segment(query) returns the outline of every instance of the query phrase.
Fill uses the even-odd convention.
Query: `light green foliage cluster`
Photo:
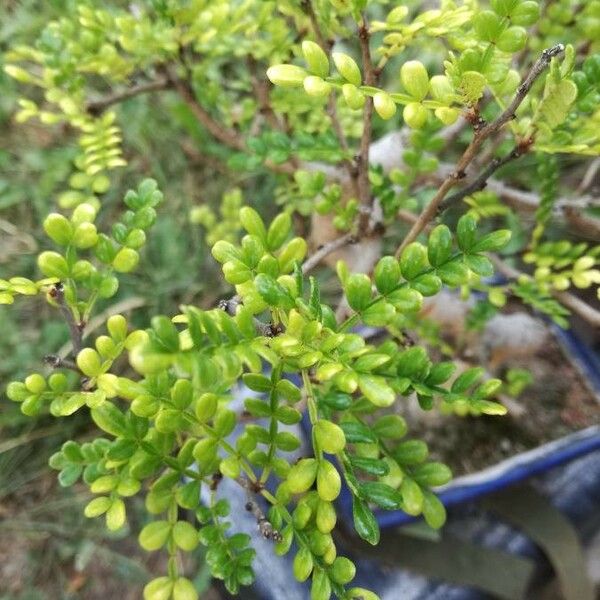
[[[278,556],[293,552],[293,573],[298,581],[310,580],[312,600],[376,598],[375,593],[352,586],[355,564],[339,553],[332,533],[339,517],[336,503],[344,485],[351,495],[355,531],[372,545],[379,541],[376,510],[402,510],[440,528],[446,513],[434,490],[452,478],[447,466],[429,459],[425,442],[409,437],[408,425],[393,407],[414,394],[421,408],[459,415],[503,415],[507,409],[495,399],[503,385],[476,364],[457,374],[452,349],[422,315],[423,301],[449,287],[467,298],[472,291],[484,292],[490,301],[470,318],[475,329],[512,295],[565,325],[568,312],[553,295],[572,286],[584,289],[600,283],[599,247],[552,238],[551,222],[559,191],[558,170],[547,153],[598,154],[600,61],[595,40],[581,61],[573,49],[584,37],[571,37],[547,59],[529,88],[522,87],[527,71],[521,65],[539,59],[527,49],[548,47],[572,2],[560,2],[540,16],[539,4],[533,0],[449,1],[433,9],[418,2],[394,7],[364,0],[267,1],[259,0],[165,0],[129,6],[79,1],[74,15],[49,23],[35,44],[10,48],[5,71],[26,87],[16,120],[38,119],[47,127],[67,126],[77,133],[77,152],[67,186],[42,222],[53,247],[38,254],[39,280],[16,276],[0,282],[0,303],[11,304],[17,295],[43,295],[70,327],[74,356],[52,357],[53,373],[35,373],[8,385],[7,394],[29,416],[48,413],[60,418],[86,410],[102,433],[96,440],[66,442],[50,461],[64,487],[82,480],[94,495],[84,512],[90,518],[103,516],[112,531],[127,524],[127,497],[143,493],[150,518],[138,536],[143,549],[168,553],[168,570],[145,586],[145,600],[194,600],[198,595],[178,556],[203,544],[211,571],[233,594],[253,582],[253,537],[233,531],[229,503],[218,494],[222,476],[237,482],[265,514],[256,521]],[[128,152],[121,133],[128,128],[116,105],[146,92],[166,94],[179,114],[196,117],[210,154],[241,175],[215,208],[201,189],[202,205],[190,210],[190,221],[201,225],[232,294],[216,308],[184,301],[175,316],[155,315],[147,329],[135,329],[123,315],[111,315],[93,341],[81,335],[100,302],[115,296],[122,275],[135,271],[163,195],[151,178],[124,194],[125,211],[119,214],[105,199]],[[406,233],[397,217],[403,212],[411,224],[450,177],[454,186],[466,176],[462,171],[434,179],[449,156],[444,128],[464,117],[475,129],[462,134],[471,140],[517,99],[515,111],[494,133],[509,135],[501,150],[516,148],[516,158],[534,148],[539,152],[541,201],[531,233],[499,196],[480,187],[451,207],[463,213],[442,223],[443,206],[393,255]],[[296,226],[316,213],[355,241],[387,234],[370,274],[354,272],[352,263],[337,261],[337,280],[326,287],[310,274],[318,263]],[[402,149],[392,169],[368,163],[372,130],[383,133],[387,122],[399,124],[402,106]],[[510,242],[534,272],[491,285],[494,261]],[[257,176],[273,199],[268,220],[244,202],[243,179]],[[304,410],[310,422],[310,455],[290,461],[302,442],[289,428],[300,423]],[[598,30],[598,2],[582,4],[577,36]],[[231,405],[242,383],[254,394],[244,399],[245,419]],[[383,214],[379,230],[368,230],[363,217],[374,211],[375,199]],[[361,334],[362,325],[385,330],[384,340],[372,343]],[[529,380],[516,372],[507,384],[515,395]],[[418,331],[417,345],[408,345],[407,330]]]

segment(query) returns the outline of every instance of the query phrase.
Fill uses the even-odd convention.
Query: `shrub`
[[[414,2],[392,8],[377,0],[195,1],[165,0],[132,5],[128,10],[98,2],[79,3],[74,14],[49,23],[33,45],[16,45],[7,51],[5,71],[25,86],[16,121],[33,119],[77,133],[79,149],[68,184],[42,224],[52,247],[38,254],[39,280],[16,276],[0,282],[0,303],[11,304],[17,297],[43,295],[70,329],[72,356],[46,356],[52,374],[35,373],[9,384],[6,395],[31,416],[47,412],[62,418],[87,409],[102,434],[88,443],[66,442],[50,461],[65,487],[82,479],[95,496],[84,510],[89,518],[104,516],[109,530],[126,524],[126,498],[144,492],[151,521],[140,531],[139,542],[146,550],[167,550],[169,571],[146,585],[146,600],[196,598],[194,587],[179,569],[177,555],[205,544],[212,573],[233,593],[254,580],[252,538],[229,530],[229,505],[217,492],[221,476],[237,482],[248,493],[248,508],[277,555],[294,552],[293,575],[301,581],[311,578],[311,598],[375,598],[372,592],[352,587],[355,565],[337,553],[332,534],[342,484],[351,491],[355,532],[373,545],[380,539],[373,507],[422,515],[432,528],[442,526],[446,511],[432,490],[452,477],[446,465],[428,461],[426,444],[406,439],[407,424],[385,409],[414,392],[423,410],[458,404],[472,414],[503,415],[507,409],[494,399],[501,383],[474,366],[453,379],[454,362],[433,362],[423,341],[411,346],[408,331],[420,331],[419,313],[424,298],[437,295],[443,287],[484,294],[490,306],[500,308],[511,294],[565,326],[571,310],[597,326],[600,314],[566,289],[598,285],[600,247],[548,235],[553,217],[599,231],[584,202],[574,207],[559,199],[559,155],[596,155],[600,150],[599,2],[580,2],[577,20],[567,26],[573,3],[556,2],[542,15],[537,1],[445,2],[433,10]],[[225,281],[236,289],[214,309],[184,304],[176,316],[155,315],[147,329],[134,329],[121,314],[108,317],[103,334],[88,342],[83,333],[99,302],[115,296],[122,275],[135,270],[164,198],[155,181],[147,178],[123,196],[125,208],[106,228],[95,225],[118,170],[126,164],[119,105],[133,97],[160,93],[186,109],[232,170],[263,176],[279,184],[265,217],[243,202],[240,189],[227,193],[217,214],[208,204],[192,210],[192,221],[203,224]],[[345,301],[335,310],[336,294],[323,288],[312,272],[335,252],[347,259],[356,248],[367,260],[360,268],[339,259],[336,276]],[[310,254],[304,234],[293,231],[308,215],[331,223],[336,233]],[[538,183],[512,175],[529,192],[492,179],[526,155],[536,156]],[[300,448],[300,438],[283,427],[299,423],[306,410],[313,453],[293,464],[286,456]],[[241,382],[255,394],[245,400],[245,419],[229,403]],[[529,275],[499,256],[510,241],[510,250],[533,268]],[[369,343],[363,326],[382,328],[389,334],[382,343]],[[516,218],[522,208],[535,212],[535,223]],[[180,507],[195,513],[193,524],[181,518]],[[493,282],[494,263],[507,279]]]

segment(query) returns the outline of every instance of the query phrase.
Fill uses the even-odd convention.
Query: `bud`
[[[396,112],[396,105],[390,96],[390,95],[385,92],[381,91],[374,94],[373,101],[374,107],[379,116],[385,120],[392,118]]]
[[[17,381],[11,381],[7,387],[6,393],[9,399],[16,402],[22,402],[31,394],[27,388],[24,383]]]
[[[427,109],[419,103],[415,102],[412,102],[404,107],[403,114],[404,120],[408,126],[414,129],[421,129],[426,124],[428,113]]]
[[[336,68],[342,77],[355,86],[360,86],[361,84],[362,78],[360,70],[356,62],[349,56],[343,53],[333,52],[332,57]]]
[[[47,235],[57,244],[65,246],[70,242],[73,232],[73,227],[67,218],[58,213],[50,213],[43,222],[43,227]]]
[[[320,77],[312,75],[305,78],[303,82],[304,89],[308,95],[315,97],[324,97],[328,96],[331,90],[331,85]]]
[[[195,445],[193,452],[194,459],[202,466],[209,464],[216,458],[217,452],[217,441],[213,438],[204,438]]]
[[[289,489],[293,494],[302,493],[309,489],[314,482],[317,475],[318,465],[317,461],[313,458],[300,459],[292,468],[288,474],[287,481],[287,485]]]
[[[218,396],[213,393],[205,393],[196,401],[195,412],[196,416],[201,423],[204,423],[213,417],[216,411],[218,403]]]
[[[367,307],[371,299],[371,281],[367,275],[360,273],[356,273],[349,276],[345,283],[344,288],[347,300],[350,307],[356,311],[362,311]]]
[[[294,238],[284,246],[278,258],[281,272],[286,273],[292,271],[295,262],[304,260],[307,250],[307,244],[304,238],[297,237]]]
[[[309,577],[313,569],[313,561],[312,556],[308,548],[303,547],[297,552],[293,562],[293,573],[296,580],[303,582]]]
[[[443,103],[448,104],[452,102],[454,91],[448,77],[441,75],[433,76],[429,82],[432,97],[436,100]]]
[[[119,283],[118,279],[113,275],[106,275],[102,280],[98,288],[98,295],[102,298],[108,298],[112,297],[116,293],[118,289]]]
[[[86,260],[79,260],[72,266],[71,273],[71,277],[77,281],[80,281],[88,278],[95,270],[94,266],[90,262]]]
[[[345,370],[335,375],[334,379],[334,383],[337,388],[343,392],[350,394],[354,393],[358,387],[358,377],[355,371],[349,370]]]
[[[72,241],[77,248],[84,249],[90,248],[96,244],[98,239],[97,231],[95,225],[91,223],[82,223],[76,227]]]
[[[402,65],[400,74],[402,84],[405,90],[418,101],[423,100],[427,95],[429,88],[429,79],[427,71],[425,67],[420,61],[413,60],[407,62]]]
[[[522,50],[525,46],[527,39],[527,32],[523,27],[515,26],[510,27],[501,34],[496,43],[497,47],[503,52],[512,53]]]
[[[330,533],[334,528],[336,523],[337,517],[335,509],[332,503],[324,500],[319,500],[316,516],[316,523],[318,530],[322,533]]]
[[[86,203],[82,203],[75,208],[71,216],[71,220],[74,226],[78,226],[82,223],[89,222],[93,222],[97,214],[97,210],[90,204]]]
[[[143,594],[144,600],[170,600],[173,590],[174,584],[170,577],[164,576],[153,580],[144,587]]]
[[[83,373],[89,377],[95,377],[101,373],[102,367],[100,357],[96,351],[91,348],[84,348],[79,353],[76,360],[79,368]]]
[[[435,109],[434,114],[444,125],[451,125],[456,122],[461,112],[455,108],[442,107]]]
[[[116,255],[112,262],[112,265],[117,272],[127,273],[133,270],[137,265],[139,261],[139,255],[137,251],[123,246]]]
[[[341,481],[340,476],[333,464],[326,460],[323,460],[319,463],[317,477],[317,489],[319,496],[322,500],[331,501],[335,500],[339,494],[341,489]]]
[[[235,480],[239,477],[241,468],[239,460],[233,456],[229,456],[221,461],[219,468],[220,472],[225,476]]]
[[[40,411],[43,403],[42,396],[38,395],[31,395],[25,399],[22,403],[20,407],[22,413],[27,416],[36,416]]]
[[[95,341],[95,347],[102,357],[107,358],[112,358],[116,350],[116,345],[112,338],[108,336],[103,335],[98,337]]]
[[[173,527],[172,533],[175,544],[181,549],[187,552],[189,552],[195,549],[199,542],[198,533],[192,524],[186,521],[177,521]]]
[[[126,514],[124,501],[118,498],[113,500],[109,508],[106,513],[106,526],[111,532],[119,529],[125,524]]]
[[[86,506],[84,510],[84,515],[88,518],[94,518],[99,516],[105,513],[111,505],[111,501],[108,497],[100,496],[90,501]]]
[[[272,251],[278,250],[282,245],[291,231],[291,217],[289,212],[284,212],[277,215],[268,228],[267,237],[267,247]]]
[[[308,502],[303,501],[298,504],[296,508],[293,512],[293,522],[294,528],[300,530],[305,528],[309,521],[312,515],[312,510]]]
[[[302,44],[302,51],[310,72],[320,77],[327,77],[329,74],[329,62],[326,54],[317,43],[310,41],[304,41]]]
[[[345,446],[346,442],[343,430],[333,422],[325,420],[319,420],[314,427],[315,437],[320,448],[326,453],[335,454],[341,451]]]
[[[420,515],[423,505],[423,493],[419,485],[412,479],[405,477],[400,487],[400,492],[402,499],[402,505],[404,512],[412,516]]]
[[[350,83],[347,83],[342,85],[342,93],[347,105],[354,110],[359,110],[364,106],[365,102],[365,97],[363,93],[354,85]]]
[[[285,64],[279,64],[271,67],[267,70],[267,76],[271,82],[275,85],[283,87],[296,87],[301,86],[306,75],[306,70],[295,65]]]
[[[175,582],[173,589],[173,600],[198,600],[198,593],[195,588],[191,581],[183,577],[179,577]]]
[[[337,557],[333,563],[330,572],[332,579],[341,585],[344,585],[350,582],[354,578],[356,571],[354,563],[346,557]]]
[[[25,380],[25,386],[30,393],[35,394],[39,394],[43,392],[46,388],[46,382],[43,376],[39,374],[35,373],[28,376]]]
[[[216,242],[212,248],[211,252],[213,256],[218,262],[223,264],[228,261],[240,258],[240,254],[237,248],[231,243],[224,240],[220,240]]]
[[[133,249],[137,249],[141,247],[145,244],[146,240],[146,235],[142,229],[134,229],[129,232],[126,238],[124,244],[128,247]]]
[[[127,322],[125,318],[121,315],[112,315],[107,321],[107,328],[111,336],[115,341],[119,342],[124,341],[127,335]]]
[[[63,256],[55,252],[49,251],[41,253],[38,257],[38,266],[41,272],[47,277],[55,277],[59,279],[67,279],[69,275],[69,271],[67,263]]]
[[[240,221],[243,227],[249,234],[254,235],[262,241],[265,241],[267,233],[264,223],[257,211],[250,207],[244,206],[239,213]]]

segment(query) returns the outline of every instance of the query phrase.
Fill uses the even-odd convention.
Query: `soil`
[[[473,473],[527,450],[590,426],[600,424],[600,402],[579,372],[562,350],[555,338],[551,336],[532,356],[519,356],[504,363],[500,376],[509,368],[520,368],[530,370],[535,381],[515,399],[516,412],[509,407],[508,415],[501,417],[495,416],[463,417],[452,415],[437,415],[430,418],[418,418],[416,411],[405,411],[411,435],[427,442],[430,448],[430,458],[444,462],[452,469],[455,477]]]

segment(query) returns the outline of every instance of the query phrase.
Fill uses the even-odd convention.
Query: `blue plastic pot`
[[[534,476],[541,474],[596,450],[600,450],[600,424],[573,433],[528,451],[518,454],[495,465],[473,474],[457,478],[447,485],[436,490],[436,494],[446,507],[473,500]],[[552,326],[559,343],[572,358],[574,363],[596,393],[600,395],[600,360],[573,332]],[[381,528],[397,527],[414,521],[418,519],[400,510],[394,511],[377,510],[374,514]],[[344,486],[338,500],[344,518],[352,523],[352,498],[349,489]]]

